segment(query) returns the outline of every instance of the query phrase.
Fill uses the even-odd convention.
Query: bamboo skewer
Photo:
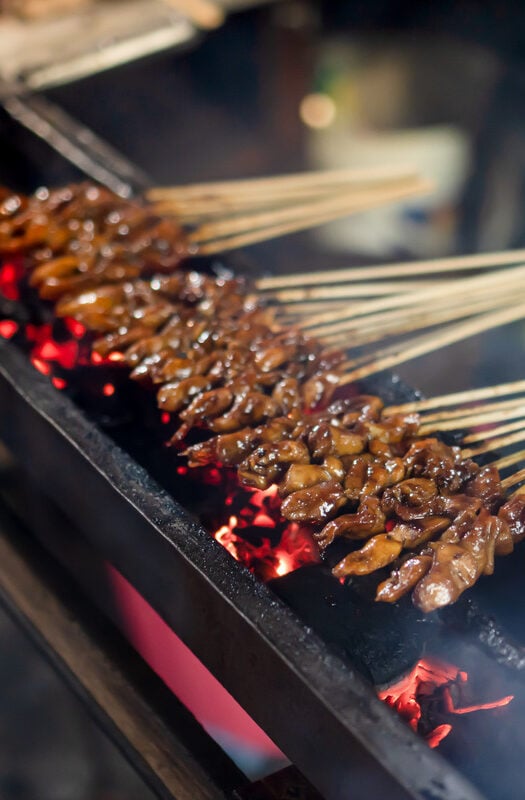
[[[525,480],[525,468],[513,474],[502,480],[501,483],[502,487],[506,490],[518,484]]]
[[[275,199],[276,193],[308,191],[324,187],[331,188],[341,186],[363,187],[396,181],[416,178],[419,173],[411,166],[393,166],[389,165],[370,168],[328,170],[289,174],[285,175],[200,183],[167,187],[156,187],[147,191],[146,196],[151,202],[211,198],[235,198],[241,196],[266,196]]]
[[[402,189],[372,192],[358,201],[354,198],[342,203],[341,198],[321,206],[322,200],[316,205],[310,203],[310,211],[301,215],[292,215],[287,211],[277,211],[268,216],[266,227],[253,228],[253,220],[246,219],[243,227],[232,222],[230,235],[226,233],[227,225],[222,226],[220,235],[211,225],[205,229],[204,233],[196,231],[192,234],[191,241],[195,247],[195,252],[204,255],[211,255],[262,241],[289,233],[304,230],[332,221],[348,214],[357,213],[398,201],[429,190],[430,186],[427,182],[420,181]]]
[[[504,424],[500,424],[487,430],[487,429],[473,433],[463,437],[463,444],[472,444],[480,441],[484,441],[491,438],[522,429],[524,426],[523,420],[517,420],[517,421]]]
[[[288,289],[265,295],[266,299],[276,301],[281,307],[300,302],[321,302],[329,300],[336,302],[343,302],[348,299],[377,296],[395,295],[443,284],[443,281],[436,280],[410,281],[399,281],[367,282],[345,285],[343,289],[335,286],[319,287],[311,287],[303,289]]]
[[[367,192],[359,197],[342,195],[335,198],[321,200],[315,203],[256,214],[248,214],[241,217],[234,217],[203,224],[189,235],[189,241],[200,254],[213,254],[251,244],[320,225],[332,221],[348,214],[361,212],[429,190],[430,185],[423,181],[413,181],[405,186],[389,190],[385,189]]]
[[[516,432],[506,436],[497,437],[475,448],[466,448],[462,450],[462,455],[466,458],[470,458],[484,454],[495,450],[499,450],[508,446],[525,440],[525,429],[523,426],[522,429]]]
[[[496,467],[498,470],[502,470],[519,462],[525,460],[525,450],[521,450],[504,457],[491,462],[492,466]]]
[[[464,417],[434,423],[422,424],[419,429],[419,433],[422,435],[447,431],[453,431],[500,422],[502,412],[500,409],[482,414],[474,414],[470,416],[465,415]],[[525,399],[520,405],[506,411],[506,416],[510,419],[517,418],[521,420],[525,419]]]
[[[405,295],[396,295],[350,306],[348,310],[337,315],[325,314],[320,314],[309,319],[304,326],[312,335],[332,332],[336,333],[352,323],[355,318],[372,314],[372,312],[383,312],[400,307],[404,308],[429,302],[435,305],[439,299],[443,300],[446,304],[459,301],[459,297],[462,293],[464,298],[471,298],[476,292],[501,291],[504,285],[514,285],[519,287],[525,277],[525,264],[501,272],[485,274],[480,276],[470,277],[459,280],[454,283],[454,295],[451,299],[451,286],[448,282],[441,286],[426,287],[409,293]]]
[[[413,292],[393,298],[385,298],[385,300],[395,300],[399,305],[393,309],[380,312],[374,311],[368,314],[360,314],[358,319],[353,317],[330,326],[324,325],[308,329],[322,335],[338,335],[353,329],[361,331],[369,329],[374,330],[411,319],[430,318],[435,314],[450,310],[463,311],[463,316],[469,316],[477,303],[492,301],[492,305],[519,299],[525,292],[525,285],[520,276],[513,275],[504,280],[501,280],[494,285],[492,281],[487,284],[469,284],[466,290],[454,284],[454,291],[450,297],[452,286],[447,286],[447,293],[442,295],[437,286],[425,291],[425,302],[413,302],[413,295],[423,296],[423,292]],[[376,305],[376,301],[371,301],[368,306]],[[359,303],[360,307],[367,304]]]
[[[525,261],[525,249],[517,249],[490,253],[472,254],[442,259],[401,262],[390,264],[355,267],[308,273],[263,277],[256,282],[259,291],[272,291],[277,289],[334,284],[340,285],[346,282],[405,277],[413,277],[423,275],[437,275],[445,273],[508,266]]]
[[[503,383],[488,387],[485,387],[442,395],[402,404],[389,406],[385,411],[392,413],[407,413],[423,411],[431,409],[457,405],[463,403],[474,402],[478,400],[490,399],[514,394],[525,391],[525,380],[520,380],[512,382]]]
[[[502,412],[514,409],[519,406],[525,404],[525,396],[521,396],[516,398],[505,400],[500,400],[477,406],[463,406],[456,409],[427,414],[422,417],[423,424],[438,423],[445,421],[460,419],[467,416],[471,417],[474,414],[482,415],[493,411]]]
[[[440,324],[470,317],[481,312],[508,305],[509,301],[517,299],[515,293],[501,298],[490,296],[472,303],[467,307],[460,305],[450,308],[438,308],[430,312],[423,312],[409,313],[389,323],[385,322],[376,324],[359,325],[353,330],[327,336],[319,336],[326,344],[343,346],[347,341],[351,341],[352,347],[358,347],[395,336],[401,336],[414,331],[430,328]]]
[[[309,204],[319,201],[332,199],[343,195],[357,199],[368,191],[386,191],[401,186],[407,186],[407,181],[397,181],[370,188],[356,187],[335,187],[323,186],[301,189],[284,188],[277,193],[255,193],[251,195],[240,195],[235,197],[221,196],[212,196],[199,199],[162,200],[155,202],[154,206],[158,213],[169,215],[173,214],[185,224],[195,224],[209,218],[231,216],[260,211],[273,212],[302,203]],[[410,179],[410,183],[414,183],[414,179]]]
[[[522,319],[525,314],[525,302],[518,305],[480,315],[464,322],[446,327],[437,334],[427,335],[415,339],[407,346],[395,347],[376,352],[374,359],[367,364],[363,364],[355,368],[356,361],[349,361],[346,365],[350,370],[340,381],[340,385],[351,383],[439,349],[464,339],[497,327]]]
[[[319,308],[319,301],[306,301],[295,304],[289,307],[271,306],[276,312],[276,317],[281,324],[297,325],[297,321],[304,317],[304,315],[311,314]],[[323,303],[321,307],[326,308],[333,308],[337,310],[343,307],[342,303],[332,302]]]

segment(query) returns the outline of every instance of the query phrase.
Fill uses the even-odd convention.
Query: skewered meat
[[[281,510],[284,517],[292,521],[313,522],[323,521],[335,515],[346,503],[346,498],[338,481],[331,479],[295,492],[285,498],[282,503]]]
[[[412,589],[414,602],[427,613],[455,600],[482,575],[492,573],[495,555],[508,554],[525,535],[525,495],[517,492],[506,502],[497,470],[463,458],[460,450],[433,438],[418,438],[419,417],[409,414],[385,415],[381,398],[367,395],[330,401],[339,381],[344,353],[328,349],[296,329],[276,326],[274,313],[240,281],[180,270],[168,275],[153,274],[153,270],[172,268],[188,253],[185,236],[174,221],[157,217],[146,204],[122,200],[106,190],[86,184],[54,191],[42,190],[31,198],[0,193],[0,251],[27,255],[29,282],[43,298],[55,302],[57,315],[75,317],[97,336],[93,348],[102,355],[121,350],[133,378],[157,387],[159,407],[179,416],[180,425],[171,441],[180,444],[194,427],[215,435],[186,449],[189,466],[217,463],[237,467],[240,483],[263,490],[278,482],[282,514],[286,519],[318,524],[315,537],[323,550],[337,538],[364,542],[333,569],[337,577],[368,574],[392,564],[393,572],[377,589],[377,600],[393,602]]]
[[[325,526],[320,533],[315,535],[316,540],[322,549],[326,548],[338,536],[343,536],[350,539],[363,539],[383,531],[386,519],[381,509],[379,499],[372,497],[364,497],[355,513],[342,515]]]
[[[183,231],[175,221],[157,216],[148,205],[123,199],[104,188],[85,183],[56,190],[41,189],[29,198],[14,194],[5,198],[0,205],[0,251],[7,253],[22,252],[30,255],[33,268],[31,282],[45,299],[56,299],[68,292],[77,292],[96,284],[119,282],[137,277],[149,266],[157,269],[172,268],[188,255],[188,249]]]
[[[308,450],[301,441],[285,440],[279,442],[263,444],[256,448],[254,452],[240,464],[238,474],[242,484],[263,490],[279,480],[288,467],[292,464],[309,464],[310,460]]]
[[[429,552],[423,552],[414,556],[410,556],[401,563],[397,568],[393,570],[389,578],[379,584],[376,593],[376,600],[391,603],[397,602],[403,596],[413,589],[429,570],[432,564],[432,557]]]
[[[489,513],[488,509],[482,509],[475,521],[462,537],[452,525],[439,541],[429,544],[432,551],[432,563],[430,569],[415,587],[413,597],[415,604],[425,612],[429,612],[453,602],[484,573],[489,574],[493,573],[495,544],[503,522]]]

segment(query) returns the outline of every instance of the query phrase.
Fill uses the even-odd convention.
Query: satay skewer
[[[341,195],[298,206],[259,213],[247,214],[219,219],[197,226],[188,237],[189,251],[203,255],[211,255],[246,246],[280,236],[318,226],[350,214],[359,213],[430,191],[432,185],[422,180],[413,180],[398,188],[371,189],[359,194]]]
[[[472,444],[519,430],[523,429],[525,422],[521,419],[511,422],[503,424],[498,424],[487,429],[482,422],[481,424],[483,430],[464,436],[462,440],[463,444]],[[501,418],[507,418],[505,413]],[[478,427],[479,423],[475,425]]]
[[[265,294],[265,299],[274,301],[281,307],[288,307],[292,308],[295,303],[337,301],[337,302],[364,297],[396,295],[437,285],[443,285],[446,279],[426,280],[407,280],[402,279],[393,281],[361,282],[347,284],[342,287],[336,286],[324,286],[312,288],[294,289],[288,289],[272,293]]]
[[[516,398],[502,399],[476,406],[463,405],[459,408],[431,413],[423,413],[421,416],[422,424],[429,428],[432,424],[437,430],[442,422],[460,421],[466,417],[473,418],[481,417],[490,412],[497,412],[502,420],[504,412],[513,410],[525,404],[525,396],[521,396]]]
[[[342,285],[346,282],[376,280],[404,277],[413,277],[427,275],[442,275],[446,273],[473,270],[490,269],[517,264],[525,261],[525,248],[488,253],[470,254],[439,259],[404,261],[390,264],[362,266],[306,273],[263,277],[257,281],[257,288],[261,291],[273,291],[277,289],[312,286],[321,286],[331,284]]]
[[[356,362],[351,360],[345,363],[349,371],[340,378],[339,385],[344,385],[358,381],[377,373],[394,367],[470,337],[521,319],[525,316],[525,303],[521,303],[499,310],[483,314],[458,324],[449,326],[441,330],[437,334],[425,335],[415,339],[407,345],[381,350],[376,353],[374,358],[367,363],[356,366]]]
[[[517,472],[501,480],[501,484],[503,489],[507,490],[515,486],[525,480],[525,467]]]
[[[308,196],[321,190],[335,191],[339,187],[350,187],[356,189],[367,188],[371,186],[383,186],[396,181],[417,178],[419,173],[415,168],[409,165],[384,165],[377,167],[311,171],[281,175],[197,183],[164,187],[154,187],[146,192],[147,199],[151,202],[185,202],[194,201],[198,202],[218,200],[235,202],[237,198],[265,197],[275,202],[284,193],[289,196]]]
[[[404,413],[419,412],[441,407],[453,406],[476,401],[516,394],[525,391],[525,380],[518,380],[516,381],[502,383],[487,387],[483,387],[436,396],[406,403],[388,406],[385,410],[386,413]]]
[[[525,460],[525,449],[513,453],[507,456],[498,459],[491,462],[492,466],[496,467],[500,471],[521,462]]]
[[[332,332],[338,333],[353,326],[356,318],[379,312],[383,313],[397,308],[403,313],[405,309],[425,303],[436,304],[441,301],[445,304],[457,302],[461,298],[463,302],[467,302],[478,292],[502,291],[504,286],[521,286],[525,277],[525,264],[505,270],[457,280],[452,284],[448,282],[443,285],[427,287],[403,294],[359,303],[349,306],[348,310],[335,314],[327,313],[310,317],[302,326],[312,335],[326,335]]]
[[[354,348],[402,336],[414,332],[432,328],[445,323],[466,319],[482,312],[507,307],[510,301],[516,301],[520,295],[525,299],[525,293],[515,291],[499,297],[497,293],[473,301],[467,305],[461,303],[443,307],[439,306],[428,311],[414,309],[402,315],[395,315],[394,319],[386,319],[383,323],[379,322],[366,324],[360,324],[361,320],[369,322],[367,317],[359,319],[354,330],[326,336],[322,335],[317,337],[328,345],[344,347],[350,343]]]
[[[521,429],[511,434],[489,439],[488,441],[478,447],[462,449],[462,455],[466,458],[471,458],[491,452],[500,450],[514,444],[525,440],[525,429],[523,421]]]

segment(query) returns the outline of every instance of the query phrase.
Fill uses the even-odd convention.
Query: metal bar
[[[27,93],[22,89],[4,86],[0,88],[1,103],[11,118],[43,140],[64,158],[94,180],[106,186],[118,195],[127,198],[151,185],[151,181],[147,175],[90,129],[69,115],[59,107],[42,96]]]
[[[12,518],[0,508],[0,602],[35,643],[79,697],[95,720],[111,737],[158,796],[164,799],[191,800],[226,800],[247,784],[247,780],[188,712],[130,648],[117,631],[104,620],[95,609],[80,598],[65,575],[34,541],[23,534]],[[215,780],[219,774],[223,785]]]
[[[244,569],[127,455],[117,448],[41,375],[37,375],[26,359],[9,341],[0,344],[0,435],[32,475],[38,486],[80,525],[85,536],[103,556],[115,565],[328,800],[346,800],[350,791],[355,799],[386,796],[391,800],[409,796],[423,800],[481,800],[479,792],[412,733],[376,696],[371,686],[337,657],[277,599]]]

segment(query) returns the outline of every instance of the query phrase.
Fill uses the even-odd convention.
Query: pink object
[[[286,759],[282,753],[273,742],[170,628],[129,582],[111,565],[107,565],[110,579],[123,622],[124,632],[130,642],[149,665],[214,738],[220,739],[222,731],[230,743],[257,753],[262,759]]]

